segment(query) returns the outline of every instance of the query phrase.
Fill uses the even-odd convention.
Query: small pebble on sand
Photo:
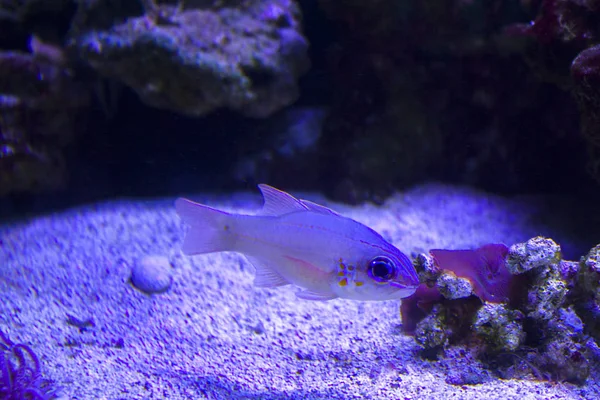
[[[166,292],[171,287],[172,277],[171,265],[167,257],[155,255],[140,257],[132,268],[131,278],[131,282],[135,288],[147,294],[157,294]]]

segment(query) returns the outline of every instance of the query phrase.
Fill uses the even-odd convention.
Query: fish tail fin
[[[185,238],[182,246],[182,250],[185,254],[190,255],[201,254],[233,250],[235,238],[231,231],[232,215],[226,212],[219,210],[181,198],[178,198],[175,203],[176,212],[191,228]]]

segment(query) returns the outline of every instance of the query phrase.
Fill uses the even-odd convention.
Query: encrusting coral
[[[297,79],[309,69],[308,44],[302,33],[300,9],[295,2],[288,0],[256,0],[240,2],[182,2],[170,3],[147,0],[143,2],[109,1],[81,2],[73,21],[71,45],[85,61],[101,74],[121,82],[135,91],[143,102],[153,107],[166,109],[191,116],[204,116],[222,108],[228,108],[250,117],[265,118],[296,101],[299,95]]]
[[[423,283],[414,295],[404,300],[401,307],[404,331],[412,335],[423,348],[423,355],[430,358],[443,357],[448,348],[467,345],[479,359],[490,365],[503,377],[516,377],[523,368],[514,368],[514,360],[535,376],[582,384],[589,374],[600,338],[600,245],[591,250],[579,263],[562,260],[560,246],[549,238],[535,237],[524,243],[515,244],[509,248],[500,244],[489,244],[473,250],[431,250],[429,254],[420,254],[414,262]]]

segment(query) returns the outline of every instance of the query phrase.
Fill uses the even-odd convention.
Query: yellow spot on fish
[[[355,284],[357,287],[363,286],[364,284],[364,282],[362,281],[356,281]]]
[[[346,278],[343,279],[339,281],[339,286],[343,287],[347,286],[348,283]]]
[[[344,271],[339,271],[337,275],[340,277],[344,277],[345,275]]]

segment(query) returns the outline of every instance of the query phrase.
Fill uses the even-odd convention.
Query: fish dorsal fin
[[[269,288],[282,286],[286,285],[290,283],[284,278],[272,267],[266,262],[260,260],[254,257],[246,256],[248,260],[255,268],[255,272],[254,285],[257,287]]]
[[[319,213],[328,215],[332,215],[339,216],[339,214],[333,210],[324,206],[315,203],[308,200],[301,199],[300,202],[310,210]]]
[[[265,184],[259,184],[258,186],[262,193],[264,200],[263,208],[259,214],[265,216],[277,216],[287,214],[298,211],[305,211],[309,210],[309,207],[299,200],[287,193]]]

